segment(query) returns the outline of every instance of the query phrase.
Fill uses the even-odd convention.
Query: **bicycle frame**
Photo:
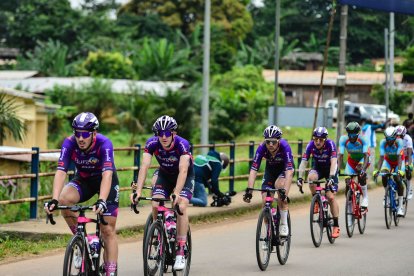
[[[368,208],[364,208],[361,212],[361,208],[359,202],[357,202],[357,196],[361,197],[363,195],[361,185],[353,179],[359,175],[354,174],[352,175],[346,175],[350,177],[349,183],[347,183],[348,187],[352,194],[352,212],[354,216],[354,218],[359,219],[361,219],[364,214],[368,212]]]
[[[385,220],[387,229],[391,229],[390,228],[392,221],[392,217],[394,218],[394,222],[395,226],[398,226],[399,221],[399,217],[397,214],[397,202],[396,195],[398,194],[397,189],[397,184],[394,180],[392,176],[397,176],[398,174],[394,172],[383,172],[378,174],[386,178],[387,187],[386,188],[385,199],[384,197],[385,203],[384,207],[385,215]],[[389,209],[388,213],[387,209]]]

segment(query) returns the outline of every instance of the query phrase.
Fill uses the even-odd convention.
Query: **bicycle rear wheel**
[[[287,261],[289,254],[290,251],[291,237],[292,230],[291,225],[290,215],[289,210],[287,216],[287,221],[289,229],[289,234],[285,237],[280,237],[279,234],[278,229],[279,225],[276,225],[277,236],[275,237],[279,240],[278,241],[276,248],[277,256],[278,260],[281,265],[284,265]],[[280,216],[279,214],[279,220],[278,220],[280,223]]]
[[[163,229],[162,225],[157,221],[152,224],[149,229],[147,233],[146,239],[144,243],[144,252],[143,256],[144,262],[144,275],[150,275],[148,276],[159,275],[163,275],[164,271],[165,254],[166,246],[166,238]]]
[[[266,270],[269,263],[270,255],[272,248],[272,229],[271,224],[272,222],[270,210],[264,209],[260,213],[257,225],[256,236],[256,252],[257,262],[259,267],[262,271]]]
[[[173,276],[188,276],[189,274],[191,263],[192,244],[191,236],[191,232],[190,227],[188,228],[186,244],[184,251],[184,253],[186,261],[186,266],[184,270],[178,271],[172,270],[173,274]]]
[[[349,189],[346,196],[345,209],[345,221],[347,234],[350,239],[353,235],[353,233],[355,225],[355,218],[353,214],[354,207],[353,207],[352,203],[353,191],[350,189]]]
[[[333,218],[331,214],[331,208],[328,202],[326,202],[328,208],[325,214],[326,226],[326,231],[329,242],[332,244],[334,243],[336,239],[332,237],[333,229]]]
[[[405,218],[406,214],[407,214],[408,206],[408,200],[409,190],[409,186],[407,182],[407,179],[404,179],[403,181],[405,189],[403,200],[404,213],[403,217]]]
[[[390,229],[393,214],[391,202],[392,197],[391,196],[391,191],[389,187],[390,186],[387,186],[385,194],[384,203],[384,207],[385,221],[387,229]]]
[[[68,244],[65,252],[63,270],[63,276],[78,275],[82,275],[88,271],[88,267],[87,254],[85,245],[85,241],[83,239],[80,235],[75,235]]]
[[[310,227],[312,240],[315,247],[319,247],[321,243],[323,234],[323,228],[324,218],[322,205],[320,200],[318,196],[315,195],[312,199],[310,209]]]

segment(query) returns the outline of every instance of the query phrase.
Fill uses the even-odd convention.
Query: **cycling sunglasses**
[[[349,133],[348,136],[350,139],[355,138],[359,137],[358,136],[358,134],[356,133]]]
[[[277,139],[265,139],[266,144],[268,145],[273,144],[274,145],[278,143],[280,141]]]
[[[397,138],[389,137],[385,137],[386,141],[395,141],[396,139]]]
[[[314,137],[313,139],[316,143],[316,141],[323,142],[327,139],[323,138]]]
[[[159,137],[163,137],[164,136],[168,138],[168,137],[172,136],[172,132],[169,130],[160,130],[159,132],[158,130],[158,135]]]
[[[85,139],[89,138],[92,134],[92,132],[87,132],[73,131],[73,132],[75,136],[75,137],[80,138],[81,136],[84,140]]]

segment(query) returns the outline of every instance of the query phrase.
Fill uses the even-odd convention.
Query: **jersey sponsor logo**
[[[99,161],[97,158],[93,157],[92,156],[89,160],[89,163],[92,164],[97,164]]]
[[[111,161],[110,153],[110,149],[105,149],[106,155],[106,161]]]
[[[104,167],[112,167],[113,163],[111,162],[104,162],[103,166],[104,164]]]
[[[58,166],[61,167],[65,166],[64,165],[64,163],[65,162],[62,161],[58,162]]]
[[[63,160],[64,156],[65,157],[67,150],[67,148],[66,147],[62,147],[61,154],[59,160]]]

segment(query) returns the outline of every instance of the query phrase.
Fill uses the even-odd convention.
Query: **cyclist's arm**
[[[176,185],[174,193],[175,193],[178,197],[184,186],[187,176],[190,163],[190,155],[186,154],[187,155],[182,155],[180,156],[179,167],[179,173],[177,179]]]
[[[259,173],[255,170],[251,169],[249,174],[248,183],[248,188],[253,188],[255,180],[257,176],[257,173]]]
[[[294,169],[289,169],[285,171],[285,175],[286,179],[285,185],[288,184],[286,185],[290,185],[292,182],[294,171]],[[285,187],[287,190],[289,189],[285,186]]]
[[[408,161],[407,159],[408,166],[409,165],[413,164],[412,163],[412,159],[413,149],[411,148],[407,148]]]
[[[343,160],[343,154],[340,154],[339,152],[337,160],[338,164],[338,168],[341,169],[342,168]]]
[[[404,154],[403,141],[400,139],[398,139],[397,142],[398,146],[397,150],[398,154],[398,167],[400,170],[402,166],[402,162],[405,161],[401,158],[405,155]]]
[[[302,178],[303,180],[303,176],[307,167],[308,163],[308,160],[303,160],[303,158],[299,166],[298,171],[298,178]]]
[[[336,157],[332,157],[330,160],[330,176],[336,175],[336,174],[338,167],[338,159]]]
[[[102,173],[102,178],[101,182],[99,195],[99,199],[106,201],[109,195],[111,187],[112,181],[113,171],[109,170],[107,170]]]
[[[53,194],[52,199],[54,199],[58,200],[59,198],[59,196],[63,188],[64,184],[67,174],[67,172],[62,170],[57,170],[55,174],[53,185]]]
[[[152,155],[144,151],[142,161],[138,176],[137,185],[137,193],[140,195],[146,179],[147,173],[151,163]]]
[[[364,163],[362,168],[365,172],[368,166],[369,160],[369,155],[366,151],[366,153],[364,153]]]
[[[382,164],[384,160],[384,156],[382,156],[384,155],[380,156],[380,158],[378,162],[378,171],[380,171],[382,166]]]

